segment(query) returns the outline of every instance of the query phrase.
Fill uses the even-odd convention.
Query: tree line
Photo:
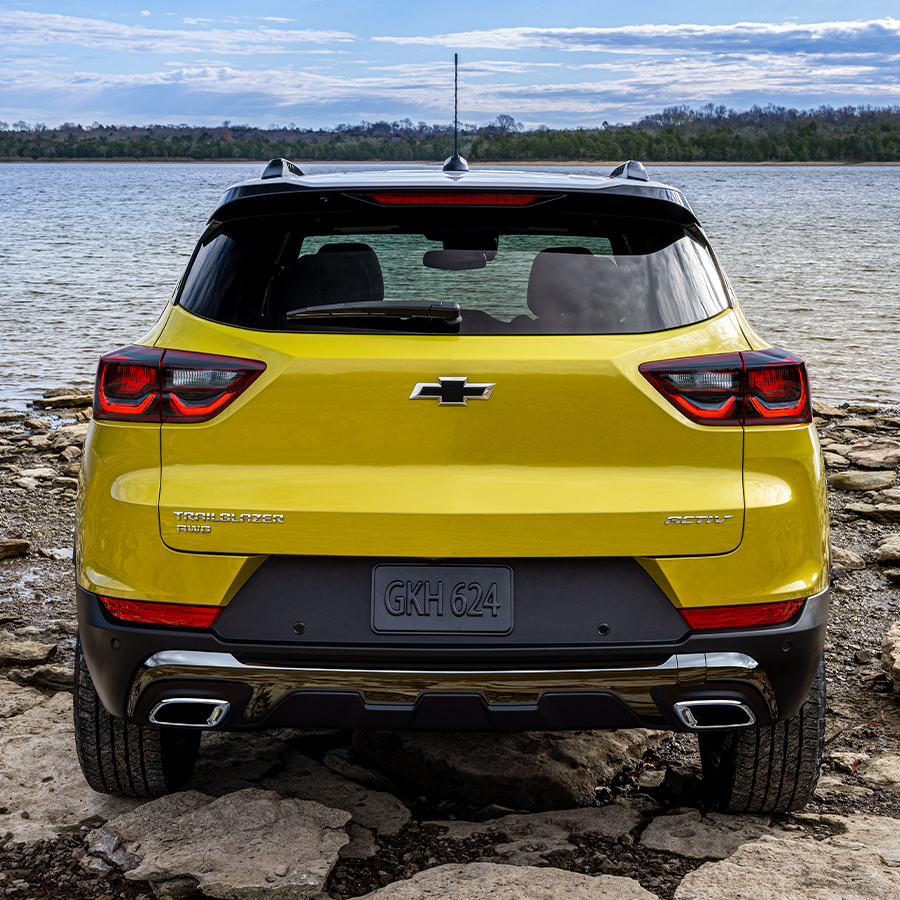
[[[900,161],[900,107],[821,107],[809,111],[769,105],[740,111],[710,104],[698,109],[674,106],[629,124],[604,124],[595,128],[555,129],[542,126],[530,130],[506,114],[484,125],[461,125],[460,152],[472,161],[611,161],[633,158],[649,161],[692,162],[887,162]],[[0,122],[0,158],[61,159],[235,159],[264,160],[280,156],[302,161],[441,161],[453,152],[453,125],[416,123],[408,120],[340,124],[333,130],[272,126],[266,129],[224,122],[217,128],[200,128],[187,125],[117,126],[65,124],[59,127]]]

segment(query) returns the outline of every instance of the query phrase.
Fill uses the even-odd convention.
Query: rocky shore
[[[645,731],[495,735],[397,734],[291,730],[252,735],[206,734],[195,774],[183,793],[148,803],[93,794],[80,775],[73,743],[70,693],[75,629],[72,551],[77,477],[92,397],[76,388],[48,390],[31,412],[0,411],[0,894],[16,898],[181,898],[199,894],[227,898],[486,898],[673,898],[677,899],[900,898],[900,411],[865,404],[815,405],[828,480],[834,559],[833,601],[827,648],[829,694],[825,765],[815,798],[802,814],[776,817],[723,816],[710,810],[704,796],[696,744],[692,736]]]

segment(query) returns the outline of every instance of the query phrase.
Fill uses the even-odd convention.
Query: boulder
[[[845,410],[839,409],[823,401],[813,401],[813,412],[817,415],[827,418],[844,418],[849,415]]]
[[[861,843],[835,838],[820,841],[763,836],[760,840],[744,844],[727,860],[706,864],[686,875],[674,896],[675,900],[770,900],[777,898],[801,900],[869,900],[900,897],[900,870],[887,867],[879,853]]]
[[[656,896],[644,889],[633,879],[609,875],[591,876],[550,867],[535,868],[481,863],[459,864],[452,863],[421,871],[408,880],[398,881],[363,896],[360,900],[471,900],[611,900],[657,900]]]
[[[881,667],[893,681],[895,693],[900,693],[900,622],[895,622],[883,637],[882,644]]]
[[[866,438],[855,442],[846,454],[847,458],[858,466],[871,469],[893,469],[900,465],[900,443],[891,440]]]
[[[46,644],[28,640],[20,641],[0,636],[0,666],[32,665],[45,662],[55,654],[57,649],[57,644]]]
[[[857,770],[857,776],[864,782],[894,789],[900,789],[900,753],[894,752],[883,752],[862,762]],[[900,845],[900,829],[898,829],[898,845]]]
[[[849,491],[868,491],[872,490],[879,491],[893,486],[896,481],[896,475],[891,471],[881,471],[877,470],[863,471],[854,470],[831,474],[827,478],[828,484],[836,490]]]
[[[850,504],[845,507],[845,511],[857,516],[861,516],[882,524],[889,524],[900,522],[900,504],[877,503],[872,505],[866,504]]]
[[[861,570],[865,568],[866,564],[862,557],[851,551],[834,546],[832,548],[833,562],[848,570]]]
[[[33,551],[33,545],[30,541],[22,539],[5,539],[0,541],[0,559],[12,558],[27,555]]]
[[[410,811],[401,801],[391,794],[366,788],[337,774],[325,766],[292,749],[288,749],[280,754],[282,768],[278,773],[265,778],[260,782],[266,788],[277,791],[281,796],[317,801],[326,805],[348,811],[352,816],[353,822],[381,835],[396,835],[407,825],[411,818]]]
[[[89,852],[125,867],[128,880],[151,882],[158,896],[171,893],[167,886],[175,881],[181,894],[190,883],[205,895],[230,900],[299,900],[320,895],[340,850],[349,840],[343,828],[350,814],[310,801],[282,798],[273,792],[252,788],[215,798],[192,791],[161,798],[115,819],[88,835]]]
[[[0,678],[0,719],[4,719],[19,715],[34,707],[39,705],[45,701],[46,697],[37,690],[29,687],[23,687],[4,678]]]
[[[450,840],[466,840],[476,834],[505,836],[506,840],[495,845],[496,852],[505,864],[522,865],[546,865],[549,854],[560,851],[574,851],[578,847],[568,839],[574,834],[596,834],[614,841],[647,821],[640,813],[626,805],[612,804],[602,807],[584,808],[525,814],[512,814],[480,823],[464,821],[439,821],[422,823],[427,826],[436,826],[445,829],[443,837]]]
[[[641,837],[641,845],[653,850],[695,859],[724,859],[732,855],[741,845],[762,835],[778,833],[771,826],[769,818],[760,816],[727,815],[711,812],[704,817],[698,810],[685,809],[654,818]]]
[[[624,764],[638,761],[645,751],[663,741],[669,733],[644,729],[614,731],[454,733],[450,732],[355,732],[353,739],[354,749],[399,784],[404,783],[421,793],[437,795],[480,806],[495,803],[515,809],[536,811],[594,805],[596,786],[616,774]]]
[[[14,842],[54,837],[61,829],[69,828],[93,817],[108,819],[133,808],[140,802],[93,792],[84,779],[77,760],[72,721],[72,696],[67,693],[58,693],[19,714],[0,720],[0,797],[7,812],[0,814],[0,833],[12,832]]]
[[[883,565],[891,565],[900,563],[900,534],[890,534],[885,536],[881,539],[875,552],[875,557],[877,561]]]

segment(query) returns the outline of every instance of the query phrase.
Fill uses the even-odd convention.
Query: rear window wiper
[[[361,301],[353,303],[341,303],[311,306],[290,311],[285,316],[289,320],[309,318],[380,316],[395,318],[423,317],[441,319],[450,324],[458,324],[461,320],[460,303],[439,301],[435,302],[423,301],[390,302],[382,301]]]

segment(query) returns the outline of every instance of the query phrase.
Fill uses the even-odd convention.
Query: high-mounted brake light
[[[259,361],[181,351],[131,346],[104,355],[99,362],[95,386],[94,418],[98,420],[195,423],[207,421],[220,413],[265,370],[265,364]]]
[[[722,628],[751,627],[782,624],[795,616],[805,601],[800,599],[781,602],[719,607],[684,609],[678,610],[692,630],[705,630]]]
[[[385,205],[453,205],[476,206],[497,206],[518,207],[527,205],[541,199],[543,195],[538,193],[476,192],[449,189],[442,191],[397,191],[370,193],[367,196],[376,202]]]
[[[692,421],[709,425],[745,425],[810,423],[812,419],[809,387],[805,363],[798,357],[777,349],[648,362],[640,365],[639,370],[669,402]]]
[[[222,611],[224,607],[212,607],[143,601],[125,600],[103,596],[99,596],[102,605],[113,617],[127,621],[149,624],[204,628],[211,627]]]

